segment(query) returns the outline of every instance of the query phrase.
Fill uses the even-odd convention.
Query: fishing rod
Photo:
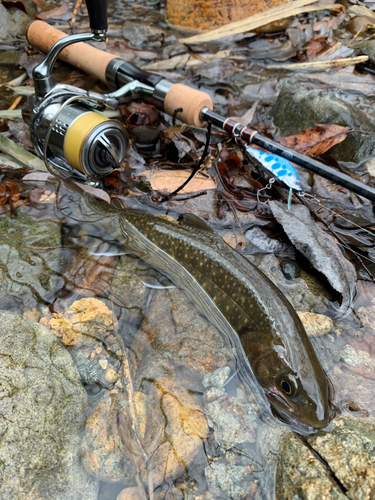
[[[354,192],[375,202],[375,189],[331,167],[280,144],[229,118],[225,118],[214,112],[212,101],[208,94],[179,83],[173,84],[163,77],[146,71],[114,55],[83,43],[90,40],[103,41],[107,27],[106,0],[86,0],[88,8],[92,33],[68,36],[43,21],[35,21],[28,27],[27,38],[30,45],[48,54],[44,62],[34,69],[33,76],[35,84],[36,96],[24,114],[25,121],[30,123],[31,135],[36,151],[45,160],[47,167],[52,165],[60,172],[65,169],[65,175],[92,179],[96,179],[117,168],[125,156],[127,148],[127,136],[115,120],[103,124],[104,120],[96,117],[94,121],[99,130],[92,130],[92,115],[82,120],[81,115],[87,113],[87,106],[99,112],[106,107],[116,108],[118,104],[140,99],[189,125],[203,127],[209,119],[216,126],[248,145],[256,145]],[[53,65],[58,58],[94,76],[116,90],[104,96],[65,85],[53,85],[51,73]],[[80,126],[74,123],[80,117]]]

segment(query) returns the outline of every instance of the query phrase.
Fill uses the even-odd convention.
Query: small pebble
[[[115,383],[118,379],[118,374],[114,368],[113,369],[112,365],[109,365],[108,369],[106,371],[105,376],[105,380],[110,383]],[[100,364],[100,361],[99,362]]]
[[[331,331],[333,327],[333,323],[332,319],[326,316],[319,314],[311,313],[303,311],[297,311],[298,314],[309,337],[316,337],[324,335]]]
[[[105,359],[103,360],[102,358],[100,361],[99,359],[99,364],[103,370],[107,370],[106,369],[108,365],[108,361]]]

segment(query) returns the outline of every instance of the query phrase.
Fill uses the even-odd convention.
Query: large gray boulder
[[[69,354],[52,333],[44,327],[17,314],[1,311],[0,316],[0,498],[16,500],[83,500],[95,500],[97,496],[97,484],[83,469],[80,462],[80,453],[82,436],[84,429],[87,398],[78,373]]]

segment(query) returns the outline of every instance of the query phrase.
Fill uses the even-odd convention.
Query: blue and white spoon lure
[[[250,146],[249,145],[246,149],[250,156],[254,157],[273,177],[280,181],[289,188],[288,207],[289,209],[290,207],[293,190],[299,192],[303,192],[303,188],[297,172],[293,165],[287,160],[277,155],[256,149]]]

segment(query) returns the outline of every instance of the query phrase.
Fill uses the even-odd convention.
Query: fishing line
[[[209,147],[211,135],[212,125],[212,121],[210,118],[207,122],[207,135],[204,150],[200,159],[196,165],[188,178],[174,191],[170,194],[162,198],[160,202],[168,201],[184,188],[192,179],[201,167],[208,154]]]
[[[362,256],[356,251],[346,244],[342,237],[336,233],[324,219],[313,209],[308,205],[307,199],[309,198],[315,201],[324,208],[326,208],[332,212],[335,213],[333,210],[328,209],[328,207],[324,207],[321,203],[319,199],[312,195],[305,193],[300,194],[296,193],[297,198],[311,211],[325,226],[333,235],[338,241],[338,245],[346,249],[351,252],[360,263],[366,272],[373,282],[375,282],[375,278],[370,271],[365,265],[362,260],[362,257],[372,263],[374,262],[366,256]],[[318,232],[311,228],[312,231],[318,234]],[[354,223],[352,223],[361,229],[362,228]],[[344,217],[343,217],[347,221],[352,222]]]

